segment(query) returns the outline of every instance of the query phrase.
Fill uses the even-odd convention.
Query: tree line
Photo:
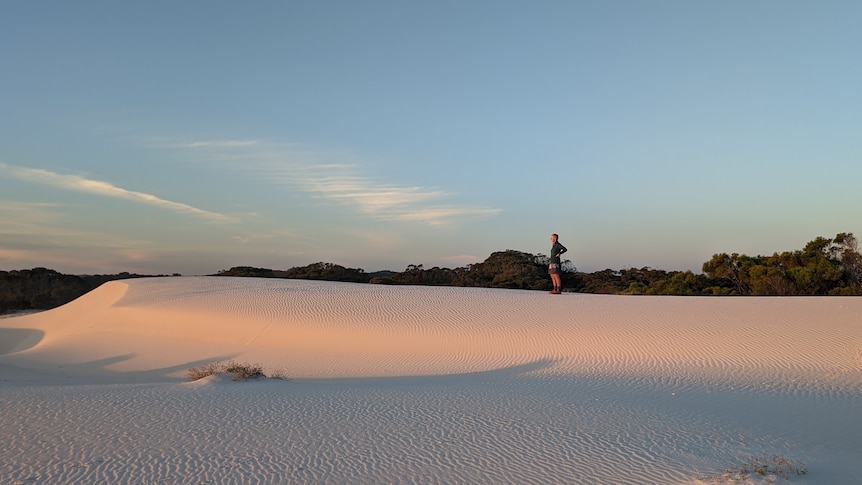
[[[562,279],[565,290],[586,293],[642,295],[753,295],[757,296],[824,295],[862,295],[862,261],[857,242],[852,233],[841,233],[832,238],[818,237],[799,250],[775,253],[771,256],[750,256],[724,253],[716,254],[702,266],[703,273],[696,274],[690,271],[666,271],[649,267],[614,270],[607,269],[590,273],[579,272],[570,260],[564,261]],[[281,270],[239,266],[220,271],[213,276],[227,276],[323,280],[375,284],[479,287],[536,290],[550,290],[551,283],[547,273],[548,256],[540,254],[531,254],[515,250],[493,252],[485,261],[452,269],[411,264],[402,272],[382,271],[367,273],[362,269],[322,262]],[[53,308],[68,302],[110,280],[148,276],[125,273],[110,275],[65,275],[46,268],[35,268],[30,270],[0,271],[0,313],[21,310]]]
[[[716,254],[702,266],[702,275],[689,271],[667,271],[648,267],[616,270],[607,269],[591,273],[579,272],[570,260],[563,261],[563,286],[569,291],[588,293],[646,295],[726,295],[749,296],[832,295],[862,295],[862,259],[853,233],[840,233],[834,238],[817,237],[800,250],[775,253],[771,256],[750,256],[724,253]],[[218,272],[218,276],[249,276],[324,280],[379,284],[480,287],[543,290],[548,290],[552,287],[547,272],[548,256],[513,250],[492,253],[485,261],[452,269],[411,264],[402,272],[387,271],[367,273],[360,269],[320,262],[283,271],[248,267],[236,267]]]

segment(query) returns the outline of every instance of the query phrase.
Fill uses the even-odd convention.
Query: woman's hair
[[[551,235],[558,239],[559,238],[558,234],[554,233]]]

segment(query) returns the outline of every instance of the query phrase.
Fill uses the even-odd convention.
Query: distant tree
[[[329,263],[319,262],[303,267],[292,268],[281,273],[281,277],[300,279],[322,280],[348,282],[367,283],[370,279],[363,269],[347,268],[340,265]]]
[[[786,277],[784,273],[779,267],[763,265],[755,265],[749,269],[750,281],[751,295],[758,296],[787,296],[796,294],[793,282]]]
[[[407,266],[404,272],[392,279],[401,284],[412,285],[420,285],[427,284],[426,276],[423,264],[415,265],[414,263]]]
[[[380,276],[376,276],[370,278],[368,282],[370,284],[393,285],[398,284],[392,277]]]
[[[711,284],[709,280],[704,274],[697,275],[688,270],[684,272],[672,272],[666,279],[658,279],[651,283],[649,289],[646,294],[653,295],[671,295],[690,296],[707,294],[706,288]]]
[[[393,276],[393,280],[400,284],[425,285],[434,285],[528,289],[545,289],[549,283],[546,266],[536,256],[513,250],[508,250],[493,253],[483,262],[453,269],[435,267],[427,270],[421,265],[410,264],[401,274]]]
[[[751,290],[750,286],[749,269],[755,263],[751,258],[734,253],[731,256],[726,253],[721,253],[713,256],[711,260],[703,264],[702,271],[712,280],[718,280],[721,287],[720,280],[725,280],[734,286],[738,294],[750,294]]]
[[[708,262],[704,263],[703,270],[709,279],[718,284],[711,287],[715,294],[721,294],[722,281],[729,281],[734,285],[737,294],[749,295],[845,295],[862,294],[862,259],[852,233],[840,233],[833,239],[818,237],[806,244],[802,250],[774,253],[771,257],[759,256],[752,257],[735,254],[729,256],[725,253],[717,254]]]
[[[227,270],[221,270],[214,276],[250,277],[271,278],[277,277],[272,269],[258,268],[247,266],[236,266],[238,267],[233,267]]]
[[[40,267],[26,270],[0,271],[0,313],[17,310],[46,309],[68,302],[89,290],[88,285],[78,277],[64,275],[52,270]],[[52,289],[57,291],[52,295]]]
[[[540,260],[537,256],[514,250],[507,250],[493,253],[484,261],[470,266],[470,273],[476,286],[519,289],[547,289],[549,284],[546,264],[539,262]]]
[[[622,272],[610,269],[604,270],[582,275],[579,291],[586,293],[607,294],[615,294],[624,292],[628,288],[622,284]],[[628,284],[632,287],[632,283],[639,283],[635,281]],[[636,289],[641,285],[635,285]]]
[[[846,292],[841,292],[841,294],[851,294],[862,295],[862,254],[860,254],[857,241],[852,233],[838,233],[832,242],[831,251],[833,259],[837,260],[844,273]]]
[[[120,279],[136,278],[145,276],[125,272],[115,275],[66,275],[53,270],[40,267],[31,269],[7,271],[0,271],[0,313],[22,310],[45,310],[65,304],[96,288],[105,282]]]

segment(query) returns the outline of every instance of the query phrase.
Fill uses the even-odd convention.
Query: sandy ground
[[[0,484],[117,484],[494,483],[700,484],[749,483],[862,484],[862,298],[765,298],[629,297],[468,288],[386,286],[288,280],[214,277],[180,277],[113,281],[67,305],[47,312],[0,319],[0,429],[5,443],[0,452]],[[265,372],[286,374],[292,379],[235,382],[223,374],[188,383],[188,368],[228,360],[261,365]],[[750,457],[779,456],[804,464],[806,475],[727,474],[752,461]]]

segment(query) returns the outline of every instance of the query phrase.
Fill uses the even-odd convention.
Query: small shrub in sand
[[[224,372],[224,363],[211,363],[200,366],[190,368],[187,372],[187,377],[189,381],[195,381],[216,374]]]
[[[744,480],[753,475],[759,475],[765,477],[773,475],[789,480],[794,476],[801,476],[807,474],[807,469],[802,461],[792,461],[788,459],[783,455],[766,455],[758,457],[751,456],[748,462],[738,465],[733,465],[720,475],[712,478],[709,483],[721,483],[734,482]]]
[[[187,374],[188,381],[195,381],[213,375],[221,373],[230,374],[234,381],[264,378],[271,378],[281,380],[288,380],[284,371],[278,370],[268,377],[264,372],[262,367],[258,364],[254,364],[238,363],[234,361],[212,363],[188,369]]]
[[[225,371],[233,376],[233,380],[242,380],[257,379],[262,377],[266,377],[261,366],[257,364],[242,364],[234,362],[229,362],[226,366]]]
[[[272,371],[265,377],[272,379],[279,380],[290,380],[285,371],[281,369],[276,369]]]

